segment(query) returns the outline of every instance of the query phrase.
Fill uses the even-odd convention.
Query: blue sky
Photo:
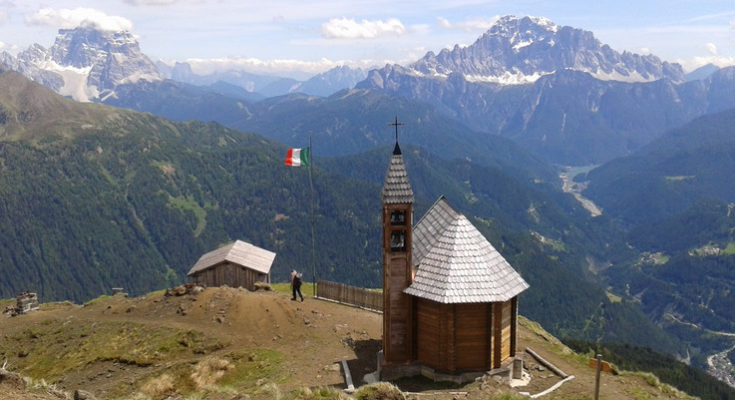
[[[476,1],[472,0],[382,1],[273,0],[267,1],[191,0],[106,0],[100,1],[58,0],[0,0],[0,47],[13,53],[35,42],[47,47],[51,45],[58,29],[89,21],[110,29],[125,28],[138,37],[142,50],[152,58],[170,61],[189,61],[201,72],[232,67],[258,72],[269,72],[294,76],[317,73],[340,64],[372,66],[395,62],[405,64],[416,60],[430,50],[436,52],[447,46],[472,44],[500,16],[511,14],[518,16],[530,15],[547,17],[556,23],[592,31],[599,40],[616,50],[655,54],[666,61],[679,62],[688,70],[709,62],[727,65],[735,65],[735,1],[626,1],[548,1],[516,0]]]

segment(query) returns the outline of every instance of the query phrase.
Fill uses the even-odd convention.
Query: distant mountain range
[[[322,73],[316,75],[305,81],[266,75],[261,75],[234,70],[204,74],[198,74],[193,71],[191,65],[187,63],[177,62],[172,67],[160,62],[156,64],[167,78],[180,82],[202,86],[211,86],[221,82],[237,86],[251,93],[266,97],[278,96],[293,93],[301,93],[309,95],[326,97],[340,90],[353,88],[357,83],[365,79],[368,71],[358,68],[353,68],[346,66],[339,66]]]
[[[58,93],[80,101],[104,101],[111,96],[117,95],[115,89],[121,85],[142,82],[156,82],[169,78],[179,82],[202,86],[212,86],[213,91],[220,92],[218,84],[224,82],[237,86],[252,94],[253,99],[299,92],[313,95],[326,96],[344,88],[351,88],[366,76],[366,71],[342,66],[323,73],[303,82],[285,78],[252,74],[235,70],[205,75],[195,75],[188,63],[177,63],[171,67],[161,62],[153,63],[140,49],[137,39],[128,31],[114,32],[87,26],[81,26],[73,29],[60,29],[52,48],[46,49],[42,45],[34,44],[14,57],[7,52],[0,53],[0,66],[20,72],[29,78],[50,88]]]
[[[358,84],[357,88],[379,90],[394,95],[426,101],[473,129],[508,137],[548,162],[569,165],[597,164],[635,151],[661,134],[698,116],[735,106],[735,84],[730,73],[725,72],[702,80],[684,83],[685,78],[680,65],[663,62],[653,55],[642,56],[626,52],[621,54],[600,43],[590,32],[556,25],[546,19],[503,17],[471,46],[444,50],[437,55],[430,53],[420,60],[406,67],[391,65],[370,72],[366,80]]]
[[[430,52],[410,66],[389,65],[369,72],[339,67],[304,82],[232,71],[197,76],[187,63],[153,65],[139,50],[137,43],[129,33],[98,32],[86,27],[61,31],[53,47],[47,51],[36,44],[15,58],[4,52],[0,62],[62,94],[81,100],[91,100],[151,113],[178,120],[214,120],[239,129],[255,129],[269,137],[272,130],[254,120],[274,120],[288,108],[292,129],[305,126],[316,133],[334,129],[350,130],[353,143],[374,143],[376,132],[345,124],[330,129],[328,122],[322,131],[318,124],[296,123],[300,118],[308,120],[312,105],[298,92],[325,97],[342,88],[355,88],[382,92],[388,102],[397,97],[431,105],[438,112],[475,132],[471,143],[489,142],[492,134],[507,137],[546,162],[565,165],[597,164],[632,153],[665,132],[699,116],[735,107],[735,81],[731,67],[720,70],[708,68],[686,76],[679,65],[662,61],[653,55],[640,55],[627,52],[619,53],[598,41],[591,32],[555,24],[544,18],[507,16],[502,18],[472,45],[443,50],[437,54]],[[268,97],[293,93],[291,100],[266,101],[271,107],[254,105]],[[346,114],[360,114],[362,110],[339,107]],[[335,138],[325,147],[337,149],[340,144]]]

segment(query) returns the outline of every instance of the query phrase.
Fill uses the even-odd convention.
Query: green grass
[[[195,216],[197,224],[194,232],[194,236],[197,237],[203,232],[206,227],[206,217],[207,213],[205,209],[200,206],[193,198],[180,196],[175,197],[169,196],[168,205],[184,212],[190,211]]]
[[[238,391],[246,391],[252,394],[259,387],[259,382],[264,380],[269,383],[280,384],[288,381],[291,376],[284,367],[286,356],[282,353],[271,349],[261,348],[247,349],[232,353],[224,357],[233,364],[234,368],[225,374],[217,383],[220,389],[234,389]]]
[[[622,302],[622,298],[610,292],[607,291],[605,292],[608,299],[611,303],[618,303]]]
[[[723,249],[724,254],[728,255],[732,255],[735,254],[735,243],[733,242],[729,242],[724,250]]]
[[[102,295],[98,297],[90,300],[84,303],[85,307],[94,305],[102,303],[112,298],[112,296],[108,295]]]
[[[289,282],[285,283],[271,283],[271,286],[274,291],[288,294],[289,296],[292,295],[292,290]],[[314,292],[313,292],[315,284],[308,282],[303,282],[301,289],[302,294],[306,297],[308,296],[312,296]]]
[[[92,324],[67,324],[55,319],[49,319],[29,326],[24,330],[13,334],[7,334],[4,340],[0,342],[0,358],[9,360],[23,374],[36,379],[42,378],[53,381],[72,371],[81,371],[89,368],[97,362],[105,362],[109,361],[144,367],[188,356],[206,354],[224,347],[222,343],[197,331],[166,328],[152,328],[132,322],[96,322]]]

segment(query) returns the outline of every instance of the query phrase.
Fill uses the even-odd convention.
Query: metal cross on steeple
[[[407,124],[403,123],[399,123],[396,115],[395,117],[395,122],[387,125],[390,126],[394,126],[395,128],[395,133],[396,143],[396,147],[398,144],[398,126],[404,126]]]

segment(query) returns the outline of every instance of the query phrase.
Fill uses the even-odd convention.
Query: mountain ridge
[[[567,26],[558,26],[547,18],[503,16],[491,28],[468,47],[455,46],[452,50],[444,49],[437,55],[431,52],[407,67],[418,74],[441,77],[454,73],[462,74],[469,82],[489,82],[503,84],[515,84],[532,83],[541,76],[565,69],[587,72],[599,80],[618,80],[632,82],[646,82],[664,78],[677,82],[683,81],[684,76],[681,66],[662,61],[654,55],[643,56],[629,52],[617,53],[608,46],[602,44],[589,32]]]

